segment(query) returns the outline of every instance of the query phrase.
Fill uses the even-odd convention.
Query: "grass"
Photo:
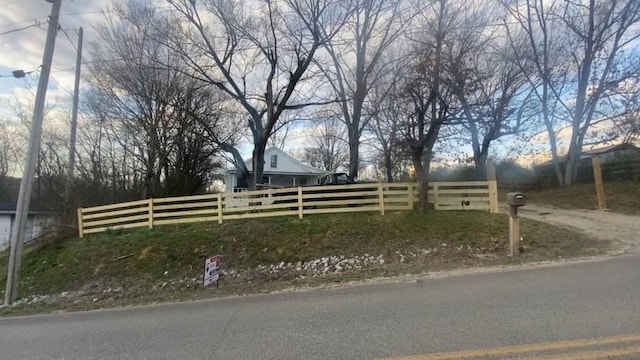
[[[578,184],[565,188],[560,188],[544,190],[540,192],[531,192],[527,193],[528,201],[535,203],[547,204],[562,208],[571,209],[597,209],[596,193],[594,184]],[[617,182],[605,182],[605,191],[606,205],[611,211],[633,215],[640,215],[640,182],[636,181],[621,181]]]
[[[382,216],[370,213],[310,216],[302,220],[286,217],[229,222],[222,225],[211,223],[159,227],[155,229],[121,230],[75,238],[26,249],[21,274],[20,296],[74,292],[77,296],[72,299],[59,298],[54,303],[31,306],[21,306],[0,310],[0,314],[66,309],[77,310],[99,307],[261,292],[292,286],[308,286],[374,277],[472,266],[506,264],[598,254],[606,251],[610,245],[571,231],[523,219],[524,253],[518,258],[506,258],[508,243],[508,218],[504,215],[479,212],[431,211],[392,212]],[[386,264],[316,277],[302,277],[292,273],[264,274],[248,271],[259,265],[303,261],[329,256],[352,256],[366,254],[383,255]],[[201,290],[203,259],[213,254],[223,254],[223,269],[243,272],[243,276],[225,278],[220,289]],[[4,251],[0,256],[0,292],[4,292],[8,254]],[[412,258],[404,263],[398,254],[417,252],[424,249],[435,249],[429,256]]]

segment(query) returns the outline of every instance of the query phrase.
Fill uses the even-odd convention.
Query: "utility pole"
[[[80,27],[78,33],[77,59],[76,60],[75,78],[73,100],[71,123],[69,146],[69,152],[68,171],[65,189],[65,203],[68,204],[73,178],[75,163],[76,133],[78,112],[79,92],[82,57],[83,31],[83,27]]]
[[[55,40],[58,29],[58,21],[62,0],[45,0],[53,4],[51,12],[44,52],[42,67],[35,102],[25,168],[21,181],[16,212],[16,217],[11,237],[11,244],[4,303],[6,306],[11,304],[17,299],[17,294],[25,234],[36,164],[40,148],[41,135],[46,93],[51,67],[55,44]]]

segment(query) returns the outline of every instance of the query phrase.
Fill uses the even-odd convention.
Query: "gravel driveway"
[[[527,204],[526,206],[519,209],[519,215],[524,218],[532,219],[559,226],[574,228],[591,236],[605,240],[615,240],[622,243],[625,251],[637,254],[640,253],[640,217],[621,214],[608,211],[573,209],[563,209],[547,205],[537,204]],[[507,206],[502,206],[501,211],[505,213],[509,211]]]

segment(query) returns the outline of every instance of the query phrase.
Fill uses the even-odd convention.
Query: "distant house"
[[[54,223],[54,219],[51,213],[40,211],[30,211],[27,220],[27,226],[25,240],[27,242],[37,238],[47,231]],[[16,205],[12,203],[0,203],[0,250],[4,249],[9,247],[16,216]]]
[[[623,143],[615,145],[587,150],[583,150],[578,164],[576,182],[593,182],[592,158],[597,155],[600,159],[602,164],[602,172],[604,180],[635,180],[640,178],[640,149],[632,144],[628,143]],[[557,183],[553,162],[550,160],[539,165],[533,167],[539,184],[546,186],[550,185],[555,186]],[[566,162],[566,155],[560,157],[560,163],[561,169],[564,169]]]
[[[631,160],[640,160],[640,149],[632,144],[628,143],[621,143],[621,144],[588,150],[584,150],[582,153],[581,160],[590,159],[594,156],[598,156],[603,163],[609,162]]]
[[[640,149],[634,145],[629,143],[623,143],[619,144],[587,150],[583,150],[580,157],[581,163],[590,164],[590,159],[594,156],[599,156],[602,163],[618,161],[634,160],[632,159],[640,160]],[[553,166],[553,160],[549,160],[535,166],[538,167]],[[566,155],[561,155],[559,158],[560,162],[563,166],[566,161]]]
[[[273,187],[286,187],[317,184],[320,177],[327,172],[324,170],[312,167],[305,164],[278,148],[273,147],[265,150],[265,162],[262,183],[267,184]],[[248,186],[239,179],[239,172],[235,169],[229,169],[225,177],[225,192],[235,192],[245,190]],[[252,170],[252,159],[246,159],[245,162],[247,169]]]

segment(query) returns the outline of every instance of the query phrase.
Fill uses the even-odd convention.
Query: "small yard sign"
[[[203,286],[206,287],[214,283],[218,284],[219,278],[219,268],[221,260],[221,255],[216,255],[211,257],[210,257],[205,260],[204,273],[204,282]]]

